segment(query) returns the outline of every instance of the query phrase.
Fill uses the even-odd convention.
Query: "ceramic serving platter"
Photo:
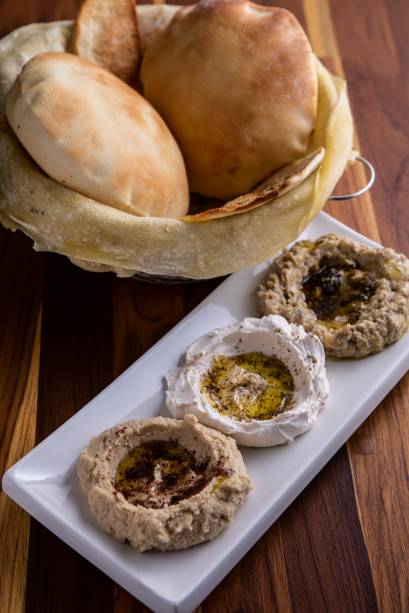
[[[327,370],[331,389],[329,403],[312,429],[287,446],[259,449],[242,449],[245,462],[254,484],[254,489],[238,512],[235,521],[214,541],[180,552],[155,552],[139,553],[102,532],[91,515],[79,490],[75,474],[76,461],[81,448],[95,435],[119,422],[134,418],[148,418],[159,414],[168,415],[164,402],[164,374],[176,365],[188,345],[196,338],[214,328],[257,314],[255,294],[258,283],[265,277],[268,262],[232,275],[171,331],[93,400],[10,469],[3,478],[4,491],[37,520],[157,613],[192,611],[213,589],[300,493],[373,410],[409,368],[409,334],[377,355],[356,361],[327,361]],[[370,241],[322,212],[308,228],[303,237],[314,238],[328,232],[334,232],[373,245]]]

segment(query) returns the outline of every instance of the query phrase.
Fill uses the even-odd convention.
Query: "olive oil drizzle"
[[[302,287],[308,307],[315,312],[318,319],[328,327],[336,329],[347,323],[355,323],[359,318],[362,305],[370,299],[378,287],[378,283],[370,273],[361,269],[356,261],[349,259],[324,257],[320,260],[318,269],[310,273],[303,281]]]
[[[215,477],[228,476],[228,472],[221,466],[210,465],[209,459],[199,462],[190,451],[181,446],[175,441],[148,441],[134,448],[118,465],[113,484],[115,489],[119,492],[132,504],[137,504],[150,508],[159,508],[175,504],[198,493]]]
[[[201,378],[201,390],[213,408],[221,414],[243,421],[255,419],[260,420],[267,420],[282,412],[288,410],[291,406],[294,395],[294,383],[292,375],[283,362],[276,358],[259,352],[249,352],[233,356],[218,355],[213,358],[210,370]]]

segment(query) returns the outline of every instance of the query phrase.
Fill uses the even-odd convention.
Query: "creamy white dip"
[[[282,316],[270,315],[262,318],[247,318],[243,321],[212,331],[198,339],[188,348],[184,365],[168,373],[167,380],[166,404],[173,417],[181,418],[187,413],[194,414],[203,423],[235,438],[238,444],[246,446],[270,446],[290,442],[297,436],[310,429],[325,405],[328,397],[329,387],[325,369],[325,356],[322,344],[316,336],[309,334],[300,326],[288,323]],[[211,370],[213,359],[217,356],[235,356],[251,352],[258,352],[278,359],[290,370],[294,383],[294,390],[290,408],[269,419],[252,419],[242,420],[218,412],[209,401],[202,389],[203,377]]]

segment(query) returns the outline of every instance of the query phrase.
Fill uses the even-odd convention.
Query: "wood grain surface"
[[[407,375],[291,506],[197,610],[203,613],[253,612],[409,612],[409,379]],[[80,271],[59,255],[34,253],[29,238],[0,229],[0,379],[1,473],[90,400],[216,287],[218,280],[186,285],[158,286]],[[348,225],[398,251],[409,254],[409,89],[408,0],[283,0],[276,3],[293,11],[307,30],[317,55],[336,73],[346,75],[356,126],[356,145],[376,165],[378,178],[371,194],[349,203],[328,203],[326,210]],[[1,494],[0,499],[0,612],[94,612],[136,613],[148,610]],[[0,0],[0,36],[25,23],[75,17],[80,2],[69,0]],[[341,181],[339,191],[349,191],[365,181],[363,169],[356,165]]]

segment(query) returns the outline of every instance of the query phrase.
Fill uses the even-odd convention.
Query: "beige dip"
[[[182,549],[215,538],[232,519],[252,487],[240,453],[234,440],[215,430],[199,424],[196,417],[188,415],[182,420],[158,417],[147,420],[128,421],[104,432],[92,440],[81,452],[77,469],[80,486],[88,501],[91,511],[104,531],[124,542],[128,542],[140,552],[151,549],[166,550]]]
[[[340,358],[358,358],[380,351],[387,345],[399,339],[409,326],[409,260],[390,249],[378,249],[329,233],[314,241],[299,241],[274,260],[266,283],[259,288],[258,297],[260,309],[263,314],[277,313],[285,317],[290,322],[303,325],[306,330],[318,336],[322,342],[328,356]]]

